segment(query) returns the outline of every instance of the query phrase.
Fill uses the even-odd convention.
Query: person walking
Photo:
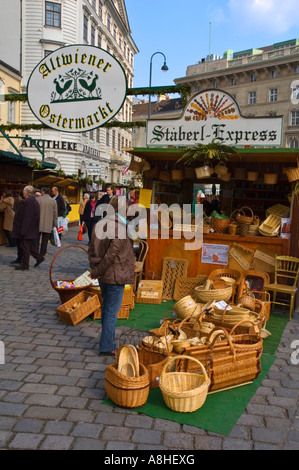
[[[96,210],[99,205],[100,205],[100,201],[97,197],[97,193],[92,193],[90,197],[90,200],[86,203],[82,219],[85,223],[87,228],[89,242],[90,244],[92,232],[95,225],[100,219],[100,217],[96,214]]]
[[[0,212],[4,212],[4,217],[3,230],[7,238],[8,242],[7,246],[12,247],[16,246],[15,241],[13,238],[11,233],[13,228],[13,222],[15,214],[14,209],[14,205],[15,201],[10,190],[7,189],[3,191],[3,194],[0,199]]]
[[[53,227],[57,227],[57,206],[56,202],[50,195],[50,189],[45,187],[41,189],[41,196],[37,198],[39,204],[40,210],[40,215],[39,232],[41,244],[40,247],[40,253],[43,257],[47,255],[47,247],[48,243]]]
[[[101,317],[102,329],[99,344],[99,351],[100,355],[116,356],[115,331],[117,319],[117,314],[121,307],[124,291],[125,284],[134,284],[134,274],[135,258],[131,241],[128,236],[126,228],[126,221],[118,215],[118,196],[113,196],[110,201],[112,209],[107,215],[96,224],[88,251],[91,278],[98,279],[102,297],[102,308]],[[110,238],[110,233],[115,229],[114,236]],[[102,236],[106,231],[106,237]]]
[[[20,244],[23,256],[22,259],[22,264],[15,266],[15,270],[29,270],[30,255],[36,259],[35,267],[39,266],[45,259],[38,251],[33,243],[39,236],[40,211],[40,207],[34,194],[34,188],[31,186],[26,186],[23,191],[24,199],[19,208],[17,222],[14,229],[16,238],[20,239]]]
[[[21,245],[21,240],[17,237],[16,230],[16,226],[17,228],[19,223],[20,207],[24,200],[23,189],[19,192],[19,196],[15,199],[14,208],[15,214],[13,224],[12,236],[15,240],[16,241],[17,253],[17,258],[9,263],[12,264],[21,264],[23,256]]]
[[[51,191],[53,196],[52,196],[55,201],[56,201],[57,205],[57,216],[59,217],[63,217],[66,209],[65,204],[65,202],[57,187],[52,187]]]
[[[87,202],[88,201],[90,197],[88,193],[85,193],[83,196],[83,198],[80,203],[79,208],[80,225],[82,225],[83,219],[84,210]]]

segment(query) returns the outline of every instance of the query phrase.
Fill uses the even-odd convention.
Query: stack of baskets
[[[228,285],[225,281],[221,281],[223,285],[215,289],[212,281],[208,280],[204,286],[195,287],[194,291],[194,295],[199,302],[206,303],[212,301],[218,301],[222,300],[228,302],[231,298],[233,294],[233,285]]]
[[[252,211],[249,207],[241,207],[243,208],[237,210],[236,219],[236,221],[239,227],[239,235],[242,236],[247,236],[249,231],[249,228],[252,223],[254,219],[254,215]]]
[[[149,376],[146,368],[141,362],[140,364],[136,349],[129,345],[124,345],[119,351],[115,364],[107,366],[105,376],[105,389],[108,396],[112,402],[119,406],[127,408],[136,408],[145,404],[147,400],[149,392]],[[131,373],[134,369],[136,374]]]

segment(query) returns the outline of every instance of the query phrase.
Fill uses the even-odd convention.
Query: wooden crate
[[[139,282],[139,283],[135,300],[136,303],[161,304],[162,300],[163,282],[162,280],[143,280]]]
[[[100,308],[100,303],[97,295],[87,291],[82,291],[81,293],[66,302],[56,309],[57,313],[62,322],[74,326],[92,314]],[[81,304],[78,307],[71,311],[67,311],[72,308],[77,304]]]

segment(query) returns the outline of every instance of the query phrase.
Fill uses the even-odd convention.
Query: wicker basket
[[[132,155],[131,160],[129,167],[129,170],[137,173],[141,173],[143,169],[144,165],[142,161],[135,160],[135,157],[133,156]]]
[[[206,165],[202,166],[195,169],[196,177],[197,179],[201,179],[210,178],[214,171],[210,166]]]
[[[264,183],[270,185],[277,184],[278,178],[278,174],[276,173],[265,173],[264,176]]]
[[[194,292],[194,294],[198,301],[204,303],[212,301],[218,301],[222,300],[226,302],[227,302],[231,299],[233,292],[233,287],[231,286],[226,287],[228,288],[222,289],[217,289],[205,290],[205,288],[201,286],[197,287],[195,287]]]
[[[221,344],[225,345],[229,345],[229,338],[230,338],[234,347],[235,352],[238,354],[246,352],[250,352],[254,351],[259,359],[262,355],[263,349],[263,341],[259,334],[235,334],[236,329],[244,322],[242,321],[238,322],[229,333],[223,328],[216,327],[210,334],[210,338],[209,336],[207,340],[208,342],[211,337],[213,338],[211,342],[214,341],[216,344],[217,336],[221,335],[224,339],[218,346]],[[216,335],[213,334],[215,331]]]
[[[107,365],[105,376],[105,389],[108,396],[112,402],[121,407],[130,408],[136,408],[145,404],[147,400],[149,392],[149,378],[147,370],[143,364],[140,364],[139,373],[138,377],[129,377],[121,373],[117,370],[118,366],[117,363],[112,365]]]
[[[72,298],[65,303],[58,307],[56,311],[59,317],[62,322],[73,326],[77,324],[86,318],[100,308],[100,303],[97,295],[93,295],[89,292],[83,291],[76,296]]]
[[[231,177],[231,173],[229,172],[223,175],[219,175],[218,178],[219,179],[223,181],[228,181],[226,182],[230,181]]]
[[[139,376],[139,372],[140,366],[138,354],[136,349],[133,345],[129,345],[125,344],[120,347],[117,354],[117,362],[118,372],[122,372],[125,365],[130,364],[132,365],[132,368],[134,372],[134,376],[138,377]]]
[[[299,180],[299,161],[297,158],[297,168],[289,168],[286,172],[287,178],[289,182],[291,182]]]
[[[259,172],[255,171],[248,171],[247,174],[247,180],[249,181],[253,181],[253,182],[257,181],[259,176]]]
[[[164,365],[168,360],[168,356],[158,352],[152,350],[154,349],[144,347],[141,342],[137,348],[137,350],[139,361],[142,364],[146,367],[149,377],[149,383],[150,389],[154,389],[159,387],[159,382],[162,369]]]
[[[210,380],[204,367],[197,359],[182,355],[168,359],[170,360],[164,365],[160,378],[160,388],[162,392],[163,398],[167,407],[174,411],[183,413],[195,411],[202,407],[205,402],[210,384]],[[201,373],[185,372],[167,372],[167,370],[173,361],[179,360],[177,359],[195,362],[197,367],[201,369]]]
[[[222,176],[227,174],[228,173],[228,169],[225,164],[224,162],[219,162],[214,168],[214,172],[218,175]]]
[[[248,308],[253,311],[255,310],[255,300],[256,298],[254,294],[252,293],[247,293],[243,295],[242,295],[238,301],[244,308]]]
[[[82,250],[88,255],[88,251],[82,247],[78,245],[70,245],[65,247],[64,247],[57,252],[53,258],[51,264],[50,263],[49,276],[50,282],[53,289],[59,294],[61,301],[62,304],[66,302],[85,290],[92,286],[92,283],[86,286],[77,287],[68,289],[62,288],[57,287],[56,282],[53,281],[52,276],[52,271],[54,263],[58,256],[65,250],[72,248],[78,248]],[[72,283],[74,279],[70,280],[70,279],[66,280],[63,281]]]
[[[264,236],[273,237],[277,236],[279,233],[281,225],[281,217],[274,215],[275,214],[270,214],[264,222],[260,225],[259,229],[259,233]]]
[[[163,280],[143,280],[139,282],[139,283],[135,300],[136,303],[157,304],[161,304],[162,302]]]
[[[212,220],[212,227],[215,233],[226,233],[230,224],[230,218],[225,219],[215,218],[214,217],[210,220]]]
[[[173,311],[176,313],[179,318],[183,319],[197,314],[199,311],[197,302],[189,295],[188,295],[177,302],[173,307]]]
[[[238,209],[238,212],[236,216],[236,222],[239,224],[249,224],[249,225],[253,222],[254,216],[253,211],[248,207],[243,207],[240,209]]]
[[[207,279],[207,275],[201,275],[195,278],[181,277],[180,277],[176,279],[173,297],[174,300],[178,301],[187,296],[188,295],[192,295],[194,288],[205,283]]]

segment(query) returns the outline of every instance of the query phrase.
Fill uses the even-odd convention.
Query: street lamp
[[[156,52],[151,56],[150,65],[150,73],[149,82],[149,86],[151,89],[152,75],[152,61],[153,57],[157,54],[161,54],[164,58],[164,63],[162,67],[161,68],[162,71],[167,71],[169,70],[167,65],[166,62],[166,56],[161,52]],[[148,119],[150,119],[151,111],[151,95],[149,95],[148,115]]]

